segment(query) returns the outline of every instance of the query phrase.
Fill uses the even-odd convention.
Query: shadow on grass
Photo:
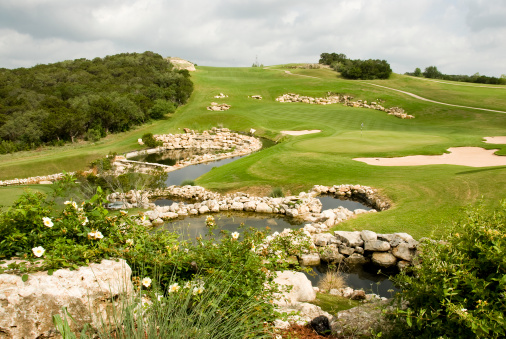
[[[475,173],[488,171],[499,170],[506,169],[506,166],[498,166],[500,167],[489,168],[473,170],[460,172],[457,172],[456,175],[469,174]]]

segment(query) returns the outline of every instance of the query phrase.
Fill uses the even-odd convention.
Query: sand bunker
[[[438,155],[432,156],[420,155],[392,158],[355,158],[354,160],[363,162],[371,165],[384,166],[409,166],[430,165],[443,164],[458,165],[474,167],[502,166],[506,166],[506,156],[498,156],[493,154],[496,150],[488,150],[478,147],[453,147],[455,148],[448,148],[449,154]]]
[[[317,133],[321,132],[321,130],[302,130],[298,131],[281,131],[281,134],[288,135],[298,136],[299,135],[303,135]]]
[[[484,141],[485,143],[494,144],[506,144],[506,136],[498,136],[494,137],[484,137],[485,141]]]

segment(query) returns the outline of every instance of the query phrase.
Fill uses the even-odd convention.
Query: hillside
[[[0,156],[1,179],[53,173],[57,171],[83,169],[91,159],[112,151],[120,152],[139,148],[135,141],[144,133],[173,133],[185,127],[202,130],[215,126],[224,126],[233,130],[248,131],[254,127],[257,135],[283,141],[275,146],[216,169],[197,180],[197,184],[220,191],[237,190],[266,193],[273,187],[281,187],[294,193],[308,189],[314,185],[353,184],[368,185],[379,189],[393,202],[393,208],[385,212],[362,216],[340,225],[340,229],[368,229],[383,233],[407,232],[417,237],[426,236],[440,225],[451,222],[464,206],[475,203],[481,198],[488,207],[497,206],[500,199],[506,198],[506,166],[478,168],[452,165],[441,165],[390,167],[373,166],[352,160],[357,157],[392,157],[423,154],[430,155],[443,154],[449,147],[470,146],[501,150],[496,153],[506,155],[506,146],[483,143],[483,137],[504,135],[506,127],[506,114],[448,106],[422,101],[402,93],[369,84],[373,83],[414,93],[429,99],[448,103],[506,111],[506,97],[503,89],[457,86],[426,81],[395,74],[389,80],[375,81],[353,81],[338,78],[335,72],[325,69],[289,69],[282,66],[263,68],[229,68],[199,67],[190,75],[196,89],[187,104],[178,108],[171,119],[140,127],[135,130],[110,136],[94,145],[88,144],[38,152],[33,151]],[[293,93],[315,97],[324,97],[329,92],[345,94],[370,102],[381,102],[384,107],[399,106],[416,119],[400,119],[373,109],[348,107],[340,104],[322,105],[275,102],[276,98],[286,93]],[[280,130],[307,130],[319,129],[321,133],[299,136],[281,137]],[[223,112],[211,112],[205,109],[214,101],[231,105],[231,109]],[[229,96],[223,99],[214,99],[220,92]],[[262,95],[262,100],[254,100],[251,95]]]

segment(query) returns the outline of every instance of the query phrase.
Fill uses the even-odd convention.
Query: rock
[[[272,213],[272,208],[267,205],[266,203],[262,202],[260,203],[258,203],[256,207],[256,212],[259,213]]]
[[[293,286],[293,288],[288,292],[285,291],[282,295],[277,296],[276,300],[274,301],[277,305],[282,306],[291,305],[298,302],[310,301],[314,301],[316,297],[316,292],[313,290],[312,285],[308,278],[301,272],[285,271],[276,271],[276,277],[274,280],[275,283],[285,286]]]
[[[329,233],[320,233],[315,236],[315,238],[314,242],[316,246],[325,246],[329,243],[330,243],[331,238],[333,238],[333,236]]]
[[[376,333],[383,331],[392,326],[390,322],[387,320],[386,315],[382,313],[382,309],[386,306],[386,300],[381,302],[367,303],[348,310],[338,312],[336,319],[331,323],[332,333],[338,333],[340,337],[351,337],[355,338],[362,337],[370,337],[373,329]]]
[[[370,251],[377,252],[375,251],[384,252],[390,250],[390,243],[385,241],[379,240],[372,240],[370,241],[366,241],[364,246],[364,250],[366,251]]]
[[[240,211],[242,211],[244,207],[244,204],[240,202],[234,202],[230,207],[231,210]]]
[[[406,233],[395,233],[396,236],[400,238],[405,242],[408,244],[409,249],[414,249],[417,247],[418,243],[412,236]]]
[[[350,299],[355,300],[365,300],[366,298],[366,296],[365,291],[361,290],[355,290],[350,297]]]
[[[201,206],[198,210],[199,214],[204,214],[209,212],[210,211],[209,207],[204,205],[205,206]]]
[[[244,203],[244,210],[247,211],[252,212],[256,210],[256,203],[253,201],[249,201]]]
[[[402,270],[409,266],[410,266],[411,263],[408,261],[400,260],[399,262],[398,260],[397,267],[400,269],[398,270]]]
[[[160,226],[164,224],[164,220],[160,219],[162,218],[158,218],[152,221],[152,223],[153,226]]]
[[[53,182],[48,180],[42,180],[38,182],[40,183],[38,184],[46,185],[53,184]]]
[[[321,315],[311,320],[309,324],[312,329],[320,335],[326,335],[330,334],[331,331],[329,319],[325,316]]]
[[[361,237],[360,232],[356,231],[355,232],[339,231],[335,231],[334,233],[336,238],[342,241],[342,242],[350,247],[363,246],[364,242],[362,238]]]
[[[340,263],[345,259],[344,255],[339,252],[338,248],[334,245],[330,245],[323,248],[320,255],[321,260],[325,261],[329,263]]]
[[[364,230],[360,232],[360,234],[364,242],[377,240],[378,238],[376,233],[372,231]]]
[[[352,255],[355,251],[353,248],[345,246],[346,245],[341,244],[339,247],[339,251],[340,253],[345,255],[348,256]]]
[[[319,254],[315,253],[312,253],[308,254],[302,254],[299,261],[301,265],[306,266],[316,266],[320,264],[320,258]]]
[[[351,266],[356,265],[361,265],[366,263],[370,261],[362,255],[357,253],[353,253],[353,254],[346,258],[344,259],[345,263]]]
[[[383,267],[390,267],[396,264],[397,260],[397,259],[393,254],[386,252],[374,252],[372,256],[372,261],[376,264]]]
[[[27,281],[23,283],[21,276],[10,274],[0,274],[0,337],[5,338],[43,338],[56,336],[56,330],[52,322],[52,315],[61,313],[62,306],[66,306],[68,311],[74,318],[76,323],[70,322],[73,331],[78,331],[86,323],[91,323],[93,327],[97,328],[101,327],[100,320],[107,321],[112,315],[112,301],[120,308],[123,300],[128,297],[133,290],[133,286],[130,280],[131,270],[124,260],[115,261],[109,260],[104,260],[98,264],[94,263],[74,271],[64,269],[56,270],[51,276],[44,272],[30,273]]]
[[[401,243],[396,247],[392,249],[392,254],[396,257],[401,259],[405,261],[411,261],[413,257],[412,253],[411,252],[407,243]]]

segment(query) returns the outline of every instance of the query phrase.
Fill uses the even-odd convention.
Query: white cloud
[[[342,52],[351,58],[366,58],[385,59],[390,62],[395,72],[403,73],[435,64],[443,72],[451,74],[469,74],[476,73],[499,76],[506,71],[506,19],[506,3],[501,0],[449,0],[445,1],[427,0],[406,1],[400,0],[314,0],[310,2],[303,0],[218,0],[214,1],[192,0],[178,2],[159,0],[86,0],[80,1],[48,0],[41,1],[17,0],[1,2],[0,8],[0,67],[12,68],[81,57],[90,58],[123,52],[139,52],[150,50],[165,56],[180,56],[202,65],[223,66],[249,66],[254,62],[256,54],[263,65],[293,62],[317,62],[321,52]]]

